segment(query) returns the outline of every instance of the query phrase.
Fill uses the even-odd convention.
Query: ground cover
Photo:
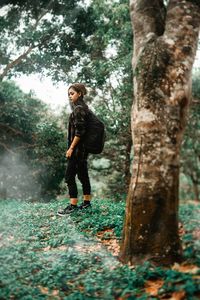
[[[75,300],[88,299],[120,299],[173,299],[177,300],[186,299],[199,299],[200,293],[200,226],[200,205],[192,202],[185,203],[180,206],[180,234],[183,241],[184,255],[184,262],[180,264],[174,264],[171,268],[152,267],[149,262],[139,266],[132,267],[121,264],[118,259],[119,245],[122,230],[125,205],[124,201],[101,200],[95,199],[93,203],[93,208],[85,213],[75,213],[64,218],[56,216],[56,212],[60,207],[65,206],[65,200],[48,203],[30,203],[14,200],[0,201],[0,215],[1,219],[0,228],[0,289],[0,298],[5,300],[12,299],[28,300],[35,299],[70,299]]]

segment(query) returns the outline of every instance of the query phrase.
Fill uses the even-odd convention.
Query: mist
[[[36,200],[41,197],[41,187],[38,182],[37,176],[32,167],[23,161],[23,159],[20,154],[14,154],[8,153],[0,156],[0,198],[5,199],[17,199],[32,200]]]

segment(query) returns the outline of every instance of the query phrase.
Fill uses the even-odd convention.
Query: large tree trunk
[[[134,33],[134,47],[133,66],[135,75],[134,82],[134,100],[132,112],[132,128],[134,151],[134,160],[132,170],[132,176],[127,199],[126,213],[121,250],[121,260],[132,264],[141,262],[147,259],[160,264],[167,264],[179,260],[181,256],[181,245],[178,233],[178,199],[179,177],[179,156],[186,115],[190,101],[191,91],[191,71],[196,51],[200,22],[200,1],[170,0],[166,10],[162,0],[131,0],[131,16]]]

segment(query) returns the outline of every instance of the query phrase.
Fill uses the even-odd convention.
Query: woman
[[[88,107],[84,101],[84,97],[87,93],[86,89],[84,85],[80,83],[75,83],[70,86],[68,90],[68,94],[70,101],[72,112],[69,118],[68,131],[68,149],[66,152],[67,162],[67,166],[65,176],[65,180],[68,186],[69,193],[70,199],[70,203],[67,207],[60,211],[58,211],[58,215],[63,216],[79,209],[85,209],[91,207],[91,187],[88,172],[87,161],[88,153],[84,150],[83,138],[87,133],[87,119]],[[78,194],[77,187],[75,178],[76,174],[82,185],[83,193],[83,198],[84,202],[79,206],[77,206],[78,200]]]

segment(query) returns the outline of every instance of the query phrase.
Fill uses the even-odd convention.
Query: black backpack
[[[87,112],[86,123],[86,134],[83,139],[83,141],[85,148],[88,153],[97,154],[101,153],[103,150],[106,136],[105,131],[105,127],[103,122],[90,110]]]

